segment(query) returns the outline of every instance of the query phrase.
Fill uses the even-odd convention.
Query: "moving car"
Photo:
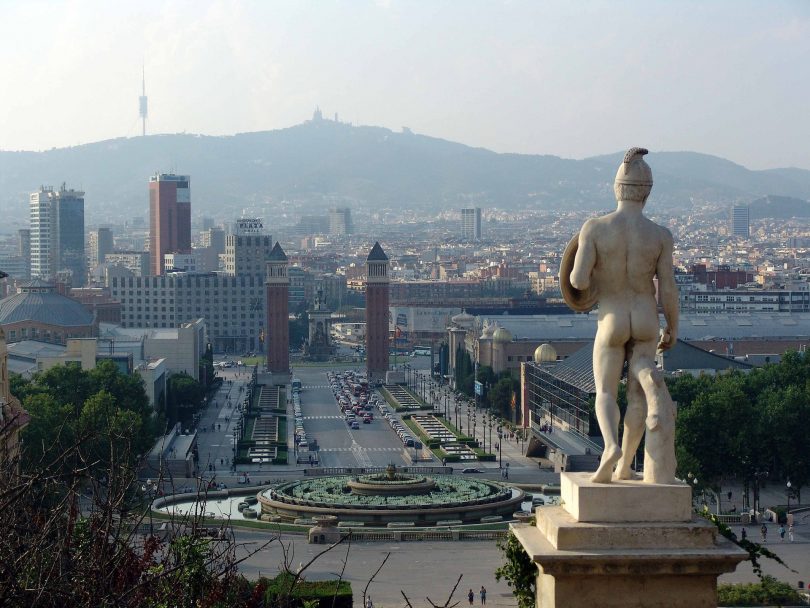
[[[462,469],[461,473],[466,474],[472,474],[481,473],[485,472],[481,469],[477,468],[465,468],[463,469]]]

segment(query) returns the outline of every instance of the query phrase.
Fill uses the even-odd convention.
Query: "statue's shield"
[[[575,257],[578,249],[578,243],[579,233],[576,233],[565,248],[561,262],[559,279],[562,296],[568,306],[573,310],[577,312],[588,312],[597,304],[597,294],[596,289],[592,286],[585,290],[576,289],[570,282],[570,276],[574,266]]]

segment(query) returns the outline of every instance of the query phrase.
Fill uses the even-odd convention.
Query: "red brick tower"
[[[289,361],[289,317],[288,312],[289,280],[287,272],[288,258],[277,241],[267,259],[266,286],[266,301],[267,311],[266,318],[267,370],[273,374],[288,375],[290,370]],[[281,383],[286,383],[288,378],[284,377]]]
[[[369,381],[385,381],[385,375],[389,368],[389,281],[388,270],[389,260],[377,241],[367,257],[366,306],[366,340],[367,372]]]

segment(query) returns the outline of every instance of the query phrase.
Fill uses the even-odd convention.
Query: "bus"
[[[292,391],[293,393],[297,393],[301,392],[302,388],[302,384],[300,379],[295,377],[293,377],[292,382]]]

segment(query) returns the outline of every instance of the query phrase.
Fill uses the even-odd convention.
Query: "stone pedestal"
[[[561,477],[562,507],[539,507],[536,511],[536,525],[514,523],[512,530],[538,567],[537,590],[537,606],[544,608],[640,607],[717,608],[716,583],[718,575],[734,570],[737,564],[748,556],[745,552],[717,534],[716,528],[707,521],[691,517],[691,489],[685,484],[655,485],[632,481],[609,484],[593,484],[586,473],[564,473]]]

